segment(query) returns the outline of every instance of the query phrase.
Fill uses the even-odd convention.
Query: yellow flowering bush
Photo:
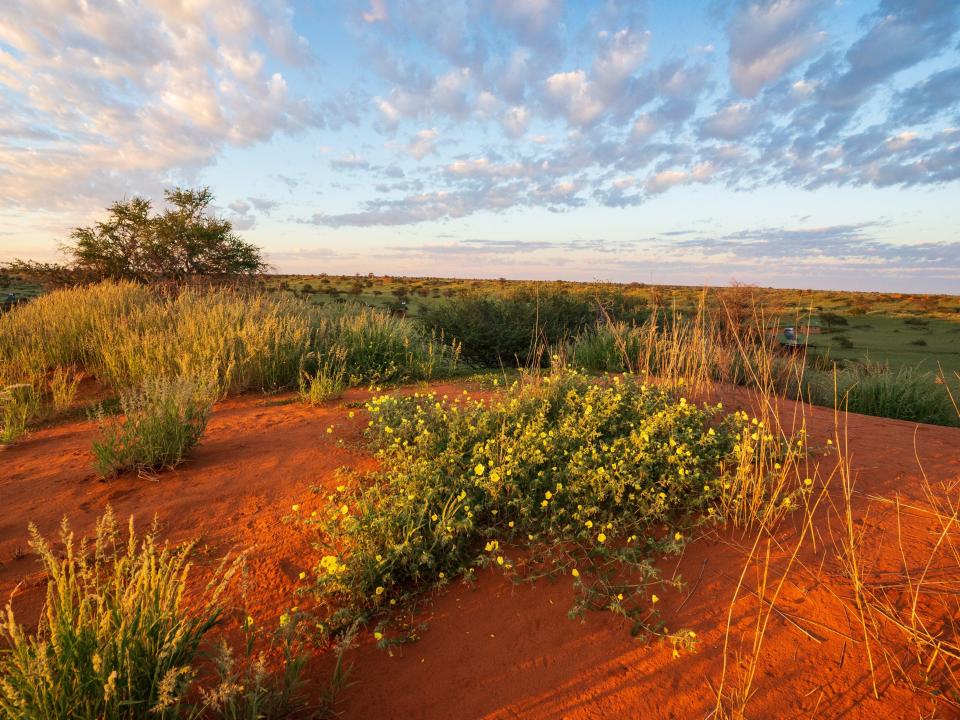
[[[575,610],[601,606],[632,616],[631,600],[646,597],[646,583],[585,582],[584,570],[597,577],[613,567],[636,571],[649,582],[658,576],[651,559],[658,553],[680,551],[685,540],[681,530],[706,517],[719,519],[717,508],[725,474],[742,471],[744,437],[756,432],[745,413],[722,415],[720,406],[697,406],[669,390],[622,378],[593,378],[561,369],[537,382],[514,385],[491,403],[463,395],[448,399],[431,393],[376,397],[366,404],[371,419],[367,431],[382,467],[365,481],[331,495],[328,513],[303,521],[315,531],[324,556],[316,571],[315,589],[337,612],[328,625],[347,627],[359,617],[370,618],[430,587],[470,573],[478,566],[514,567],[507,548],[527,546],[554,551],[536,553],[556,570],[574,574],[582,598]]]

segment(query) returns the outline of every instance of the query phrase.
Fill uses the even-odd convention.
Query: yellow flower
[[[502,556],[498,556],[497,559],[497,563],[502,566],[504,563],[504,559]]]
[[[300,506],[298,505],[300,504],[294,504],[290,507],[292,507],[292,511],[295,512],[299,511]]]
[[[375,591],[376,596],[382,595],[385,590],[383,586],[378,586]]]
[[[510,521],[509,520],[508,527],[513,528],[515,524],[514,521]]]
[[[674,537],[676,541],[679,541],[683,539],[683,535],[679,531],[675,533]]]
[[[585,523],[586,528],[590,529],[591,528],[593,527],[593,523],[591,520],[587,520]]]
[[[383,638],[383,634],[381,632],[377,631],[375,632],[374,633],[374,638],[378,641],[382,639]]]
[[[340,510],[341,514],[346,514],[350,511],[349,510],[348,506],[345,504],[341,506]]]
[[[804,483],[804,485],[809,487],[810,486],[812,485],[812,479],[808,477],[809,478],[805,478]]]
[[[578,570],[579,569],[574,568],[572,570],[572,576],[576,578],[577,576],[578,578],[580,574]]]
[[[606,537],[604,533],[600,533],[597,537],[597,539],[600,543],[604,543],[606,539]]]
[[[299,579],[301,580],[305,579],[306,575],[307,574],[303,571],[302,570],[299,574]]]

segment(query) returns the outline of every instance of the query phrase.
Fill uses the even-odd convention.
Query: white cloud
[[[598,88],[599,92],[609,101],[614,100],[617,94],[621,92],[624,85],[643,63],[648,49],[650,32],[636,33],[629,29],[622,29],[612,35],[605,34],[603,38],[604,42],[601,51],[592,65],[591,78]]]
[[[514,106],[505,111],[501,119],[501,124],[507,136],[514,139],[521,137],[526,131],[530,121],[530,113],[524,106]]]
[[[439,136],[439,132],[434,128],[420,130],[404,148],[405,152],[415,159],[420,160],[435,151],[435,142]]]
[[[714,168],[710,163],[700,163],[689,171],[681,170],[672,170],[662,171],[651,176],[646,183],[646,191],[652,194],[657,194],[679,185],[707,182],[713,176]]]
[[[812,27],[825,0],[771,0],[764,2],[749,0],[737,8],[728,26],[730,49],[729,59],[731,83],[742,96],[753,97],[765,86],[777,80],[811,54],[827,37]]]
[[[386,0],[371,0],[370,7],[368,11],[363,12],[361,16],[364,22],[369,23],[383,22],[388,19],[388,13],[386,5]]]
[[[645,139],[651,135],[659,129],[658,124],[654,118],[648,114],[643,114],[637,118],[632,127],[630,136],[634,139]]]
[[[701,131],[704,136],[729,140],[738,139],[752,132],[757,126],[759,120],[750,105],[743,103],[731,103],[704,120],[701,126]]]
[[[10,205],[37,208],[97,204],[134,192],[156,194],[171,175],[191,173],[213,161],[227,146],[246,146],[266,140],[278,132],[295,132],[323,121],[305,99],[293,97],[281,71],[268,69],[264,49],[289,62],[304,62],[306,41],[294,31],[289,10],[275,2],[211,0],[199,5],[150,0],[137,3],[39,3],[28,0],[5,2],[0,40],[14,50],[0,58],[0,72],[13,80],[6,82],[6,114],[47,131],[49,138],[42,143],[8,142],[0,143],[0,200]]]
[[[605,104],[594,96],[594,90],[583,69],[574,71],[554,74],[547,79],[545,89],[545,97],[550,103],[563,112],[570,123],[577,125],[588,125],[598,120],[605,108]]]
[[[446,166],[444,170],[448,177],[469,179],[480,178],[513,178],[526,174],[526,169],[521,163],[499,164],[491,163],[486,157],[472,160],[456,160]]]

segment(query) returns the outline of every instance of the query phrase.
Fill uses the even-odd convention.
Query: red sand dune
[[[682,557],[665,560],[661,567],[686,579],[684,591],[658,591],[667,626],[694,628],[700,641],[698,651],[672,660],[670,647],[634,640],[623,621],[607,613],[590,613],[581,621],[567,618],[573,592],[568,578],[517,586],[494,571],[482,573],[474,588],[458,584],[427,602],[421,619],[429,624],[420,641],[385,652],[376,647],[368,631],[348,657],[355,667],[339,708],[347,718],[703,718],[713,709],[722,669],[726,616],[753,537],[725,531],[693,542]],[[152,481],[129,476],[101,483],[91,469],[90,443],[97,430],[91,422],[69,422],[38,431],[0,456],[0,596],[13,595],[13,606],[22,622],[34,622],[42,604],[43,577],[26,541],[29,520],[50,538],[65,514],[77,532],[87,532],[109,502],[121,520],[132,514],[143,529],[156,514],[167,538],[198,538],[210,565],[229,549],[249,549],[252,569],[247,612],[270,623],[293,604],[299,574],[318,559],[303,537],[282,519],[296,502],[308,510],[321,500],[309,491],[312,486],[333,487],[338,466],[370,470],[376,464],[361,442],[364,412],[350,419],[344,403],[366,395],[354,390],[341,402],[320,408],[303,407],[284,396],[247,395],[218,404],[202,443],[187,464]],[[816,547],[807,543],[783,587],[765,639],[747,716],[758,718],[931,718],[930,698],[891,680],[891,662],[876,659],[880,700],[873,699],[862,635],[838,559],[841,530],[828,502],[838,502],[839,492],[832,492],[816,522]],[[923,566],[939,531],[922,491],[920,465],[934,484],[946,483],[956,502],[960,485],[960,430],[849,415],[849,449],[857,475],[856,516],[866,524],[863,546],[868,578],[897,577],[905,563]],[[759,570],[749,569],[733,610],[726,682],[736,684],[741,660],[749,657],[758,607]],[[808,409],[808,425],[823,475],[835,465],[835,453],[821,446],[834,427],[831,410]],[[772,576],[779,575],[803,517],[797,512],[783,525],[771,547]],[[904,559],[897,544],[895,507],[867,496],[895,497],[900,494]],[[326,683],[331,659],[322,655],[308,666],[319,683]],[[954,709],[940,703],[933,717],[954,717]],[[915,676],[905,646],[895,656]],[[948,574],[938,578],[960,592],[960,578]],[[956,573],[956,566],[931,569],[931,574]]]

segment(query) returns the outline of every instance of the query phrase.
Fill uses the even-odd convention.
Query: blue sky
[[[577,2],[557,0],[376,0],[300,2],[277,0],[8,0],[0,21],[0,261],[20,256],[51,260],[71,227],[93,221],[110,201],[135,194],[161,199],[164,186],[206,184],[213,188],[221,212],[283,272],[332,272],[720,284],[735,280],[773,286],[960,293],[960,4],[953,0],[778,0],[771,2]]]

